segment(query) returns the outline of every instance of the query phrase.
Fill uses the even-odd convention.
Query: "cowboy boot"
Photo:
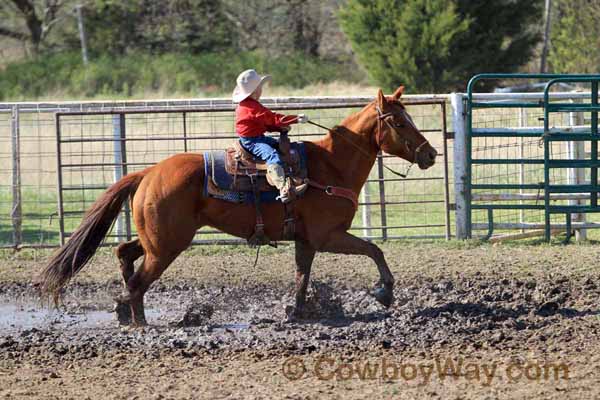
[[[286,179],[285,172],[282,166],[276,164],[268,165],[267,171],[267,175],[266,175],[268,183],[275,187],[280,191],[280,195],[278,198],[284,203],[291,201],[290,181]]]

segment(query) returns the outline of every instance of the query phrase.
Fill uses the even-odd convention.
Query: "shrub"
[[[164,90],[171,92],[196,94],[200,90],[207,92],[227,93],[233,88],[236,76],[244,69],[255,68],[261,73],[273,74],[274,85],[283,85],[293,87],[300,87],[319,82],[329,82],[334,80],[357,81],[363,78],[360,71],[348,61],[326,61],[301,55],[294,55],[286,57],[270,58],[259,52],[217,53],[205,53],[198,55],[178,54],[170,53],[161,55],[139,54],[132,54],[121,56],[104,56],[93,59],[85,68],[82,64],[79,53],[70,52],[56,55],[51,55],[34,60],[11,64],[0,72],[0,100],[10,100],[33,99],[58,91],[74,97],[93,97],[99,95],[109,95],[128,96],[149,91]]]

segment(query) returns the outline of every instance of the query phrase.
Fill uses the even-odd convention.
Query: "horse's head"
[[[415,163],[422,169],[426,169],[434,165],[437,152],[429,143],[419,130],[406,110],[400,99],[404,90],[404,86],[400,86],[392,96],[393,97],[387,98],[380,89],[375,104],[378,119],[375,137],[378,146],[387,153],[400,157],[411,163]]]

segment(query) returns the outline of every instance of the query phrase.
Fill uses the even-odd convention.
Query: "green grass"
[[[171,54],[155,55],[136,53],[114,56],[104,56],[94,59],[86,66],[82,64],[80,54],[75,52],[55,54],[9,64],[0,71],[0,101],[30,100],[50,97],[54,99],[62,97],[73,99],[106,97],[117,98],[144,97],[148,92],[165,93],[171,98],[183,95],[187,97],[207,97],[231,92],[238,74],[245,69],[251,68],[273,75],[273,85],[291,88],[300,88],[320,83],[343,81],[351,83],[364,82],[366,75],[349,60],[325,60],[294,54],[283,57],[272,57],[258,51],[250,52],[187,54]]]

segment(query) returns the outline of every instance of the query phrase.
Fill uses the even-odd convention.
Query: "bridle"
[[[390,112],[386,113],[383,113],[379,105],[375,106],[378,116],[378,121],[377,132],[375,136],[375,139],[378,149],[381,150],[388,131],[382,129],[382,122],[386,124],[388,128],[395,132],[400,136],[400,134],[396,128],[390,123],[389,118],[391,116],[393,120],[394,113]],[[428,142],[425,140],[415,148],[413,156],[413,160],[418,160],[417,159],[419,154],[423,148]],[[403,109],[402,112],[404,118],[414,129],[418,131],[418,129],[409,114]],[[408,139],[404,139],[404,144],[409,153],[410,151],[410,142]],[[413,161],[411,166],[416,162]]]
[[[382,150],[388,130],[382,129],[382,123],[386,124],[388,128],[397,133],[399,137],[401,136],[397,129],[389,122],[389,117],[395,117],[393,112],[383,113],[380,107],[377,104],[375,107],[378,115],[377,126],[377,131],[375,135],[375,139],[378,150]],[[407,169],[405,173],[398,172],[384,165],[384,168],[388,170],[394,174],[403,178],[407,177],[410,171],[410,170],[417,160],[419,154],[428,141],[426,139],[414,149],[413,160]],[[409,114],[402,108],[402,113],[405,120],[417,131],[419,131]],[[408,139],[404,139],[404,145],[410,154],[410,142]]]
[[[375,106],[378,115],[377,124],[377,131],[375,134],[375,141],[378,152],[382,150],[388,131],[383,129],[382,123],[384,123],[392,130],[400,136],[398,130],[390,123],[389,118],[394,116],[393,112],[383,113],[379,106]],[[403,178],[407,178],[408,174],[415,163],[421,150],[428,143],[426,139],[414,149],[413,160],[407,169],[405,173],[398,172],[383,164],[383,167],[394,174]],[[357,145],[352,141],[342,135],[338,135],[356,148],[364,155],[370,157],[370,155],[362,148]],[[414,129],[418,131],[418,129],[409,115],[403,108],[403,115],[405,119]],[[335,132],[335,130],[324,126],[309,120],[308,123],[331,132]],[[410,141],[406,139],[405,140],[404,146],[410,151]]]

